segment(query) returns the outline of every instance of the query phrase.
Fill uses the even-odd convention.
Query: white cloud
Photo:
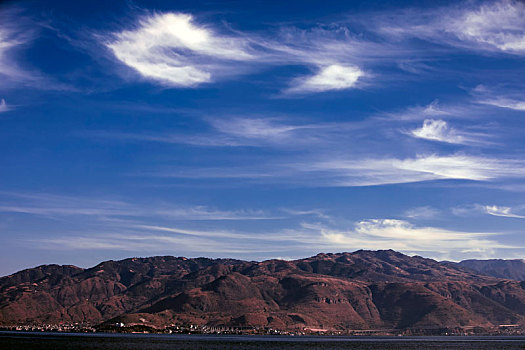
[[[268,220],[281,219],[281,216],[273,216],[261,210],[231,210],[227,211],[210,208],[206,206],[192,206],[194,207],[162,208],[152,208],[152,215],[161,216],[171,219],[178,220]]]
[[[267,118],[244,118],[222,119],[217,118],[209,121],[214,128],[223,133],[243,138],[268,139],[277,139],[287,137],[291,131],[307,127],[309,126],[297,126],[278,123],[275,119]]]
[[[0,99],[0,114],[1,112],[5,112],[9,110],[10,110],[10,109],[6,103],[5,99]]]
[[[477,256],[489,254],[495,249],[515,249],[519,247],[502,244],[490,237],[497,234],[488,232],[464,232],[432,227],[418,227],[407,221],[394,219],[371,219],[356,222],[351,230],[337,230],[318,223],[303,222],[296,229],[283,229],[273,232],[248,232],[228,230],[204,230],[129,222],[119,227],[120,233],[88,234],[52,237],[30,240],[41,249],[59,250],[63,249],[90,250],[104,249],[126,251],[136,251],[148,254],[179,251],[186,255],[211,254],[226,254],[230,257],[258,253],[266,253],[266,257],[275,257],[279,251],[293,251],[297,252],[310,251],[313,245],[317,249],[340,251],[362,249],[393,249],[407,253],[416,252],[426,252],[431,256],[447,256],[471,254]]]
[[[0,212],[36,215],[55,218],[69,216],[88,216],[102,219],[122,217],[129,218],[137,218],[152,217],[180,221],[202,221],[211,220],[215,221],[268,220],[283,219],[282,215],[273,215],[261,210],[221,210],[200,205],[192,206],[175,205],[167,203],[151,204],[145,207],[137,203],[133,204],[117,200],[107,200],[44,194],[32,194],[1,192],[4,198],[0,203]],[[10,196],[13,200],[7,200]]]
[[[136,29],[123,31],[114,35],[114,39],[107,42],[107,46],[120,61],[134,69],[146,78],[155,80],[171,86],[189,87],[213,81],[220,75],[228,75],[239,74],[240,68],[235,62],[249,61],[254,58],[250,51],[247,42],[240,37],[227,36],[218,34],[206,26],[197,24],[191,15],[179,13],[154,14],[142,19]]]
[[[417,106],[412,106],[398,111],[383,113],[376,117],[380,119],[386,119],[390,121],[406,121],[445,118],[455,118],[468,116],[472,114],[472,109],[461,106],[448,105],[442,106],[438,100],[435,100],[427,105]]]
[[[0,75],[9,80],[18,81],[32,79],[30,73],[26,72],[18,65],[16,60],[13,56],[13,53],[19,48],[24,45],[32,39],[32,34],[27,31],[25,32],[17,28],[9,14],[7,15],[0,16]],[[1,23],[2,19],[5,23]]]
[[[119,234],[109,233],[104,235],[72,236],[29,240],[29,243],[33,243],[40,249],[63,250],[111,250],[131,252],[137,252],[143,254],[178,254],[202,256],[204,254],[208,256],[220,254],[230,257],[235,256],[244,256],[256,253],[265,252],[278,252],[285,249],[274,246],[270,247],[258,245],[254,245],[244,242],[222,242],[201,237],[186,237],[169,235]]]
[[[199,179],[239,179],[253,183],[290,183],[296,186],[345,187],[374,186],[409,183],[438,180],[465,180],[486,182],[513,178],[522,179],[525,172],[525,162],[513,159],[503,159],[479,157],[457,154],[444,156],[436,155],[420,156],[413,158],[367,158],[347,159],[321,152],[315,155],[310,155],[303,161],[290,160],[285,158],[271,162],[250,162],[250,164],[233,167],[223,167],[202,169],[198,168],[178,168],[172,171],[167,170],[140,174],[142,176],[154,176]]]
[[[324,210],[318,209],[314,209],[302,210],[287,208],[281,208],[281,211],[296,216],[313,216],[318,218],[320,219],[329,220],[333,219],[330,216],[326,214]]]
[[[165,132],[155,133],[128,133],[104,131],[79,132],[80,137],[90,137],[101,138],[119,141],[146,141],[173,144],[182,144],[211,147],[234,147],[245,146],[295,148],[301,148],[330,143],[337,143],[339,139],[346,138],[349,132],[353,132],[364,127],[365,123],[350,122],[330,123],[317,123],[291,122],[292,117],[262,117],[258,115],[242,117],[232,117],[216,115],[212,118],[206,117],[202,118],[210,125],[211,130],[194,134]]]
[[[480,232],[476,233],[470,232],[455,231],[432,227],[418,227],[404,220],[388,219],[371,219],[357,222],[353,230],[345,231],[323,230],[322,234],[327,241],[343,249],[378,249],[378,247],[388,247],[392,249],[401,251],[432,252],[437,252],[451,254],[455,252],[463,253],[476,252],[486,252],[498,248],[515,248],[487,238],[495,233]]]
[[[410,132],[412,136],[419,138],[430,140],[443,142],[457,144],[462,144],[466,142],[465,138],[457,133],[455,129],[449,127],[447,123],[443,120],[425,119],[421,128],[415,129]]]
[[[496,106],[498,107],[511,109],[521,111],[525,111],[525,101],[509,99],[510,98],[497,98],[495,99],[491,99],[480,101],[478,102],[482,103]]]
[[[226,254],[230,256],[248,256],[260,253],[267,257],[280,256],[283,251],[306,252],[312,249],[337,250],[390,248],[406,252],[427,252],[431,255],[442,254],[486,254],[492,249],[513,249],[518,247],[504,245],[491,238],[495,234],[488,232],[464,232],[432,227],[418,227],[407,221],[392,219],[375,219],[358,221],[351,230],[333,229],[338,226],[335,218],[326,216],[322,210],[279,210],[291,215],[321,218],[327,225],[316,222],[294,222],[292,228],[279,228],[275,230],[255,230],[244,231],[238,228],[225,227],[219,228],[183,221],[190,220],[224,220],[269,219],[265,213],[248,211],[236,212],[216,211],[203,206],[181,211],[159,211],[155,208],[143,213],[141,208],[131,207],[123,202],[107,200],[93,200],[86,205],[72,205],[80,200],[65,196],[1,193],[16,197],[17,201],[30,200],[44,200],[49,204],[72,203],[69,213],[62,208],[52,207],[43,210],[21,210],[25,212],[40,215],[89,215],[89,222],[75,221],[81,225],[71,226],[70,220],[63,220],[69,235],[51,233],[29,240],[41,249],[60,250],[64,249],[134,251],[144,254],[156,254],[162,252],[180,252],[186,255],[213,254]],[[413,218],[433,215],[433,209],[428,206],[412,209]],[[496,215],[515,217],[507,207],[487,207]],[[161,223],[168,219],[183,220],[179,225],[166,225]],[[94,229],[97,233],[87,234]],[[148,217],[146,222],[143,214]]]
[[[294,86],[288,89],[287,92],[295,93],[298,92],[320,92],[332,90],[340,90],[355,87],[361,77],[364,76],[364,72],[356,66],[345,66],[337,64],[333,64],[325,67],[321,67],[317,73],[311,76],[303,77],[296,79],[293,83]]]
[[[231,31],[226,35],[212,29],[209,24],[199,24],[192,15],[181,13],[166,13],[143,16],[135,28],[107,35],[104,43],[119,61],[132,68],[144,77],[174,87],[191,87],[270,66],[302,65],[317,73],[294,79],[284,93],[308,92],[312,93],[333,90],[353,88],[366,74],[356,65],[368,60],[376,60],[378,56],[385,57],[400,55],[395,48],[354,39],[342,28],[327,30],[316,28],[306,31],[288,28],[276,33],[242,33]]]
[[[483,85],[479,85],[470,92],[475,98],[478,103],[483,104],[520,111],[525,111],[525,100],[523,100],[523,95],[522,88],[516,89],[510,89],[503,87],[494,87],[490,88]]]
[[[499,178],[516,177],[522,177],[525,170],[525,163],[518,161],[476,157],[457,154],[449,156],[443,156],[433,155],[402,159],[368,159],[347,161],[343,160],[337,160],[297,165],[305,171],[320,172],[333,179],[332,185],[349,186],[360,186],[405,183],[444,179],[455,179],[479,181],[486,181]]]
[[[398,169],[428,174],[432,174],[438,178],[459,179],[466,179],[480,181],[492,179],[501,176],[514,176],[519,174],[519,170],[512,168],[497,168],[504,163],[497,160],[477,157],[472,157],[464,155],[444,156],[437,156],[433,155],[426,157],[420,157],[413,159],[407,159],[394,162],[394,167]],[[520,171],[524,169],[521,166]]]
[[[512,208],[510,207],[506,207],[493,205],[491,206],[488,205],[483,208],[486,213],[490,215],[503,217],[516,218],[525,219],[525,216],[512,213]]]
[[[70,86],[59,82],[53,77],[46,75],[30,64],[40,62],[27,62],[20,53],[25,49],[37,38],[40,30],[47,25],[37,21],[27,15],[27,11],[17,5],[7,5],[0,8],[0,88],[6,89],[24,87],[28,87],[46,90],[75,90]]]
[[[295,241],[303,239],[304,235],[290,234],[283,234],[283,232],[277,232],[275,233],[267,232],[263,234],[240,232],[225,230],[198,230],[181,228],[150,225],[136,225],[133,227],[149,231],[154,231],[167,232],[180,235],[191,236],[205,238],[221,239],[225,238],[242,240],[267,241]]]
[[[439,210],[429,206],[421,206],[423,207],[418,207],[412,208],[408,210],[404,213],[404,216],[411,218],[419,219],[427,219],[436,217],[440,213]]]
[[[523,206],[516,208],[495,205],[473,204],[472,205],[460,206],[452,208],[452,213],[457,216],[467,217],[472,216],[478,216],[482,214],[486,214],[499,217],[505,217],[512,218],[525,219],[525,215],[515,214],[516,210],[523,210]]]
[[[506,0],[500,1],[488,2],[475,9],[470,9],[465,11],[448,23],[446,21],[443,23],[449,25],[448,29],[444,29],[454,34],[461,40],[485,47],[488,49],[497,49],[505,52],[520,53],[525,53],[525,6],[522,1]]]
[[[501,52],[523,55],[525,51],[525,6],[521,1],[507,0],[499,1],[475,2],[464,2],[427,11],[415,10],[409,10],[393,14],[377,15],[367,19],[368,23],[374,23],[382,35],[400,38],[417,38],[471,50]]]

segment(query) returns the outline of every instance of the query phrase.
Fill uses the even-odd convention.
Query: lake
[[[492,337],[470,336],[466,337],[452,336],[426,337],[348,337],[302,336],[298,337],[286,336],[215,335],[181,335],[137,334],[112,334],[96,333],[88,334],[37,332],[0,332],[0,349],[24,350],[31,349],[48,350],[55,349],[107,349],[132,350],[153,349],[157,350],[172,349],[321,349],[397,349],[401,350],[430,349],[442,350],[455,349],[484,349],[488,350],[511,349],[525,349],[525,336],[510,336]]]

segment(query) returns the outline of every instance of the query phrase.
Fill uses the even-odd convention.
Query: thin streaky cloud
[[[333,90],[341,90],[355,87],[358,83],[358,82],[365,74],[362,70],[354,66],[345,66],[337,64],[333,64],[328,66],[320,68],[314,75],[298,78],[291,82],[293,86],[284,91],[287,93],[311,93],[328,91]]]
[[[523,87],[510,89],[505,87],[489,87],[482,85],[477,85],[471,92],[477,103],[508,109],[519,111],[525,111],[525,100],[523,97]]]
[[[0,99],[0,113],[2,112],[6,112],[10,110],[11,109],[10,106],[8,106],[5,100],[6,99]]]
[[[185,235],[189,236],[206,237],[217,239],[225,238],[245,240],[250,240],[252,239],[258,241],[262,240],[267,241],[295,241],[304,239],[304,235],[290,234],[290,232],[284,234],[281,232],[273,233],[269,232],[261,233],[251,233],[215,230],[214,231],[190,230],[182,228],[167,227],[151,225],[137,225],[133,227],[145,230],[168,232],[175,234]]]
[[[525,6],[522,1],[506,0],[498,1],[476,2],[463,2],[452,5],[435,8],[426,11],[413,9],[409,9],[395,13],[382,14],[378,13],[366,19],[368,24],[373,23],[378,33],[385,36],[398,39],[417,38],[436,43],[466,50],[503,53],[515,55],[525,55],[525,25],[523,19],[525,15]]]
[[[496,98],[498,99],[493,99],[477,101],[480,103],[491,105],[498,107],[510,109],[520,111],[525,111],[525,101],[517,100],[506,98]]]
[[[12,17],[14,15],[11,10],[6,13],[0,15],[0,19],[4,22],[0,24],[0,76],[4,76],[3,80],[18,81],[24,81],[32,79],[31,74],[20,67],[13,56],[14,52],[23,47],[33,39],[33,34],[29,32],[26,32],[16,26]]]
[[[63,83],[56,77],[47,74],[38,67],[38,60],[30,61],[22,56],[40,37],[47,24],[45,21],[38,19],[30,13],[30,9],[21,7],[16,5],[8,5],[0,8],[0,88],[5,89],[16,89],[22,87],[27,87],[42,90],[69,91],[74,91],[78,89],[70,84]]]
[[[172,144],[181,144],[205,147],[266,147],[291,148],[304,147],[304,145],[320,145],[335,142],[340,138],[346,138],[348,133],[366,129],[368,125],[364,122],[314,123],[294,123],[283,117],[269,117],[253,116],[251,117],[237,117],[203,118],[209,125],[210,129],[193,133],[162,132],[152,133],[147,132],[135,133],[97,130],[77,132],[75,136],[126,142],[138,142],[142,141]]]
[[[392,158],[388,159],[336,160],[298,165],[297,170],[302,167],[304,171],[319,172],[333,177],[334,181],[332,185],[349,186],[363,186],[406,183],[436,180],[450,179],[480,181],[487,181],[502,178],[521,178],[525,169],[525,164],[518,160],[505,160],[456,154],[447,156],[432,155],[401,159]]]
[[[302,223],[299,228],[272,233],[255,233],[224,231],[203,231],[151,225],[135,225],[136,232],[99,234],[37,239],[33,239],[28,242],[36,244],[38,249],[67,250],[112,250],[149,252],[153,254],[162,251],[183,251],[185,255],[217,253],[232,254],[268,253],[268,258],[275,257],[278,252],[292,249],[308,249],[312,244],[323,249],[351,250],[356,249],[374,249],[378,246],[387,246],[403,252],[425,252],[433,256],[453,256],[472,253],[489,255],[493,254],[494,249],[519,249],[519,247],[498,242],[496,238],[499,234],[488,232],[473,232],[457,231],[435,227],[421,227],[404,220],[390,219],[368,219],[355,222],[350,230],[343,230],[315,223]],[[164,235],[160,232],[169,233],[169,235]]]
[[[100,220],[105,221],[109,218],[136,218],[153,217],[181,221],[235,221],[258,220],[279,220],[284,218],[283,214],[276,215],[260,210],[222,210],[201,205],[182,205],[163,202],[153,205],[144,206],[139,203],[120,200],[105,200],[71,196],[65,196],[50,194],[35,194],[0,192],[6,196],[16,198],[12,200],[3,199],[0,203],[0,212],[36,215],[48,217],[58,217],[77,216],[96,217],[91,220]]]
[[[197,237],[190,238],[158,235],[135,235],[107,234],[103,236],[87,236],[61,237],[45,239],[35,239],[27,242],[32,243],[39,249],[48,250],[105,250],[147,253],[152,254],[166,253],[187,255],[214,254],[235,255],[274,252],[278,252],[285,249],[274,246],[270,247],[252,246],[245,244],[232,242],[224,243]]]
[[[441,212],[437,209],[430,206],[420,206],[422,207],[417,207],[409,209],[410,210],[405,211],[404,216],[409,218],[416,219],[429,219],[437,217],[440,213]]]
[[[253,220],[276,220],[283,219],[283,216],[275,215],[271,215],[261,210],[233,210],[227,211],[210,208],[206,206],[191,206],[193,207],[179,208],[160,208],[152,210],[152,215],[161,216],[172,219],[183,220],[193,220],[197,221],[202,220],[232,221]]]
[[[436,255],[440,253],[448,256],[463,255],[469,253],[484,254],[491,254],[494,249],[519,249],[520,247],[500,243],[491,237],[498,236],[494,233],[454,231],[435,227],[418,227],[407,221],[394,219],[370,219],[357,222],[352,230],[343,231],[324,229],[322,233],[326,240],[343,249],[359,247],[366,249],[374,249],[378,246],[384,246],[400,251],[426,252],[426,254]]]
[[[307,160],[293,162],[286,160],[224,168],[213,168],[207,171],[197,168],[181,168],[171,171],[163,171],[135,174],[135,176],[146,176],[197,179],[241,179],[246,183],[256,183],[291,184],[295,186],[318,187],[355,187],[388,185],[440,180],[466,180],[480,182],[486,182],[507,179],[522,179],[525,171],[525,163],[518,159],[507,159],[472,156],[458,153],[451,155],[438,155],[434,154],[409,158],[369,158],[347,159],[329,154],[314,155],[309,156]]]
[[[373,118],[380,120],[384,120],[402,122],[431,119],[452,118],[467,118],[472,116],[472,110],[464,106],[454,105],[444,105],[437,100],[435,100],[426,105],[411,106],[395,111],[379,113]]]
[[[288,208],[281,208],[280,210],[288,214],[296,216],[313,216],[321,219],[330,220],[332,219],[331,216],[326,214],[324,210],[318,209],[310,209],[304,210]]]
[[[313,126],[303,125],[292,125],[281,123],[277,119],[267,118],[232,118],[230,119],[218,119],[210,120],[211,125],[218,131],[222,133],[248,139],[275,139],[284,138],[295,130],[307,128]]]
[[[499,206],[493,205],[488,205],[483,208],[486,213],[490,215],[503,217],[514,218],[525,219],[525,215],[519,215],[512,212],[512,208],[510,207]]]

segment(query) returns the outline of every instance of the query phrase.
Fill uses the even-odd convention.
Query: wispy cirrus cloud
[[[390,65],[410,72],[432,71],[431,66],[426,62],[428,54],[409,42],[393,44],[391,38],[404,39],[417,38],[458,48],[521,54],[525,53],[524,28],[521,19],[525,11],[525,6],[517,1],[504,0],[493,2],[464,2],[454,5],[438,7],[431,10],[417,9],[397,10],[389,13],[371,12],[366,15],[367,21],[349,16],[329,25],[320,25],[305,29],[293,26],[280,26],[278,31],[243,32],[225,29],[200,21],[192,14],[172,12],[144,14],[134,24],[123,31],[105,34],[103,42],[118,61],[133,69],[144,78],[172,87],[193,87],[274,66],[303,65],[313,73],[291,79],[288,87],[280,89],[284,94],[313,93],[354,88],[359,86],[369,75],[367,66]],[[434,50],[430,57],[444,55],[440,50]]]
[[[3,76],[2,85],[31,81],[36,79],[35,73],[21,67],[17,59],[16,54],[20,49],[26,46],[35,38],[35,30],[25,23],[27,19],[21,15],[21,10],[14,8],[6,8],[0,11],[0,76]]]
[[[58,76],[53,76],[46,73],[44,69],[40,66],[40,60],[25,55],[25,51],[31,47],[37,41],[48,26],[47,21],[30,12],[31,10],[18,5],[0,4],[0,88],[7,89],[25,87],[33,88],[43,90],[65,90],[74,91],[76,88],[69,84],[61,82]]]
[[[525,215],[521,215],[513,213],[513,208],[509,207],[500,206],[492,205],[487,205],[483,207],[483,208],[485,212],[486,213],[490,215],[504,217],[514,218],[525,219]]]
[[[448,123],[442,120],[425,119],[421,128],[414,129],[410,131],[410,134],[415,137],[429,140],[457,144],[462,144],[466,142],[466,140],[464,136],[458,134],[456,130],[450,127],[449,127]]]
[[[481,104],[489,105],[519,111],[525,111],[525,100],[523,97],[523,87],[516,88],[498,87],[490,87],[483,85],[477,85],[471,92],[476,101]]]
[[[175,254],[189,256],[223,256],[233,257],[238,256],[242,257],[253,256],[258,253],[274,253],[290,249],[286,248],[263,245],[256,245],[239,242],[229,242],[227,243],[201,237],[184,237],[171,235],[153,234],[130,234],[108,233],[104,235],[71,236],[28,240],[28,242],[37,245],[39,249],[60,250],[73,250],[77,251],[82,250],[106,250],[144,253],[151,254]]]
[[[359,79],[365,75],[363,71],[357,67],[353,66],[344,66],[335,64],[324,67],[321,67],[316,74],[310,76],[297,78],[292,82],[292,86],[285,92],[292,93],[322,92],[326,91],[347,89],[356,86]]]
[[[208,128],[199,132],[187,133],[163,131],[159,132],[151,132],[143,131],[139,133],[101,130],[83,131],[76,134],[81,137],[98,138],[126,142],[139,142],[144,141],[171,144],[180,144],[209,147],[234,147],[251,146],[288,148],[303,147],[307,145],[319,145],[324,143],[337,142],[338,139],[346,137],[349,133],[365,127],[365,123],[353,122],[326,123],[297,121],[291,116],[265,117],[260,115],[246,116],[241,117],[235,116],[224,116],[204,117],[203,119],[207,124]]]
[[[216,254],[226,254],[230,257],[260,256],[264,258],[275,258],[283,252],[291,252],[296,256],[310,252],[313,244],[318,249],[345,251],[360,249],[376,249],[380,247],[386,247],[407,253],[424,252],[426,256],[450,259],[459,256],[489,257],[494,255],[494,251],[498,249],[512,250],[523,248],[498,242],[498,234],[487,232],[470,232],[445,229],[437,227],[417,226],[405,220],[389,219],[368,219],[355,222],[350,229],[344,230],[322,224],[304,222],[295,227],[268,232],[250,232],[235,230],[203,230],[188,228],[166,226],[133,224],[126,226],[126,233],[121,233],[89,234],[51,237],[32,239],[27,243],[37,244],[39,249],[64,250],[102,250],[146,252],[153,254],[164,252],[181,252],[185,255]]]
[[[521,219],[525,219],[525,215],[519,214],[520,211],[523,211],[524,206],[511,207],[498,205],[476,204],[469,204],[471,205],[466,205],[454,207],[451,210],[454,215],[465,217],[473,216],[485,215],[489,215],[499,217],[514,218]]]
[[[238,36],[222,35],[204,25],[198,25],[192,15],[179,13],[145,15],[134,29],[128,30],[113,34],[105,44],[114,54],[116,58],[135,70],[144,77],[158,81],[168,86],[191,87],[199,84],[211,82],[221,76],[236,75],[240,70],[237,63],[254,59],[249,43],[245,40]]]
[[[515,249],[520,247],[502,244],[493,238],[497,234],[486,232],[472,232],[456,231],[433,227],[419,227],[405,220],[389,219],[371,219],[357,222],[352,230],[345,231],[329,230],[322,231],[323,236],[330,242],[337,245],[343,249],[353,249],[357,247],[368,249],[375,249],[379,246],[389,247],[395,250],[406,252],[424,252],[435,257],[450,258],[456,256],[465,256],[465,254],[473,254],[479,256],[491,256],[495,249]]]
[[[130,28],[118,32],[103,34],[103,43],[113,54],[118,61],[133,69],[143,77],[170,87],[193,87],[276,66],[300,65],[305,67],[313,73],[296,77],[289,82],[288,87],[280,89],[284,94],[311,93],[356,88],[367,75],[362,66],[368,62],[387,61],[394,57],[401,58],[407,52],[390,45],[363,40],[352,34],[344,24],[333,27],[320,25],[304,30],[291,26],[278,26],[280,30],[267,32],[243,32],[220,28],[209,23],[198,21],[197,17],[186,13],[169,12],[142,15]]]
[[[430,219],[435,217],[439,215],[440,211],[437,209],[430,206],[420,206],[422,207],[417,207],[409,209],[410,210],[405,211],[404,216],[415,219]]]
[[[297,159],[268,162],[224,168],[201,169],[179,168],[173,171],[166,170],[155,172],[135,174],[139,176],[146,176],[197,179],[226,179],[233,178],[238,179],[244,183],[291,184],[295,186],[318,187],[353,187],[389,185],[441,180],[464,180],[488,183],[494,181],[501,181],[507,179],[521,179],[525,170],[525,164],[519,159],[501,159],[466,155],[462,154],[418,156],[414,158],[364,158],[350,159],[320,154],[303,161]]]
[[[492,142],[482,139],[482,136],[487,136],[481,134],[462,131],[457,130],[449,125],[446,121],[439,119],[425,119],[422,126],[420,128],[412,129],[408,134],[417,138],[453,144],[471,145],[492,144]]]
[[[243,209],[239,210],[224,210],[202,205],[184,205],[164,202],[146,206],[121,200],[107,199],[95,199],[88,197],[68,196],[43,193],[32,194],[22,193],[2,192],[4,198],[0,203],[0,212],[36,215],[54,218],[61,218],[70,216],[83,217],[91,217],[93,221],[98,218],[104,221],[108,218],[117,218],[140,219],[151,217],[168,220],[181,221],[216,221],[271,220],[282,219],[284,212],[273,214],[260,210]]]
[[[459,13],[458,16],[451,21],[452,26],[447,30],[457,36],[459,40],[489,49],[494,49],[517,54],[525,54],[525,24],[523,20],[525,13],[525,6],[522,1],[508,0],[489,2],[484,3],[478,8],[473,8],[466,9]]]
[[[365,186],[416,182],[449,179],[480,181],[485,181],[509,177],[513,178],[520,177],[525,169],[525,164],[518,160],[507,161],[496,159],[455,154],[447,156],[432,155],[401,159],[392,158],[388,159],[336,160],[320,162],[309,164],[302,164],[303,170],[322,173],[334,180],[332,185],[347,186]]]
[[[497,52],[520,55],[525,54],[525,27],[523,20],[525,13],[525,6],[521,1],[507,0],[489,1],[462,2],[425,11],[413,9],[409,9],[395,13],[380,14],[367,19],[368,23],[375,23],[378,32],[386,36],[402,39],[407,38],[417,38],[454,47],[476,51]]]
[[[466,118],[472,116],[472,109],[462,105],[443,105],[437,100],[435,100],[426,105],[409,106],[400,110],[388,112],[384,112],[375,117],[379,120],[386,119],[390,121],[403,122],[421,120],[429,120],[445,118]]]
[[[5,100],[6,99],[0,99],[0,113],[3,112],[9,111],[11,109],[7,104]]]
[[[508,98],[503,97],[503,98],[500,97],[495,99],[482,101],[482,103],[493,105],[498,107],[511,109],[521,111],[525,111],[525,101]]]
[[[331,53],[321,49],[321,41],[314,39],[300,45],[290,46],[268,39],[268,35],[253,34],[233,32],[226,34],[211,28],[209,24],[199,24],[193,15],[181,13],[163,13],[143,16],[133,29],[111,34],[105,43],[119,61],[132,68],[144,77],[172,87],[191,87],[256,70],[262,63],[266,66],[296,64],[304,65],[317,72],[312,75],[295,78],[285,93],[309,93],[352,88],[365,73],[355,65],[349,65],[348,58],[344,59],[344,52],[337,52],[339,48],[331,48]]]
[[[211,119],[209,121],[214,128],[221,133],[245,139],[257,139],[272,140],[285,138],[290,135],[291,132],[301,129],[313,128],[316,126],[287,124],[276,118],[229,118],[225,119],[221,118]]]

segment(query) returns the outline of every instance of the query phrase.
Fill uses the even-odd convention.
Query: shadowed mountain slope
[[[401,329],[430,329],[474,326],[489,327],[505,324],[525,324],[525,282],[510,281],[475,273],[456,264],[444,263],[416,256],[410,257],[392,250],[384,251],[357,251],[353,253],[323,254],[293,261],[274,260],[252,262],[229,259],[190,259],[170,256],[107,261],[89,269],[52,265],[22,271],[0,279],[0,325],[75,322],[95,324],[107,321],[145,324],[161,327],[173,324],[193,324],[213,326],[260,327],[288,330],[315,328],[335,330],[392,328]]]
[[[520,259],[509,260],[495,259],[488,260],[464,260],[457,264],[460,266],[482,274],[499,278],[511,279],[520,281],[525,280],[525,262]]]

